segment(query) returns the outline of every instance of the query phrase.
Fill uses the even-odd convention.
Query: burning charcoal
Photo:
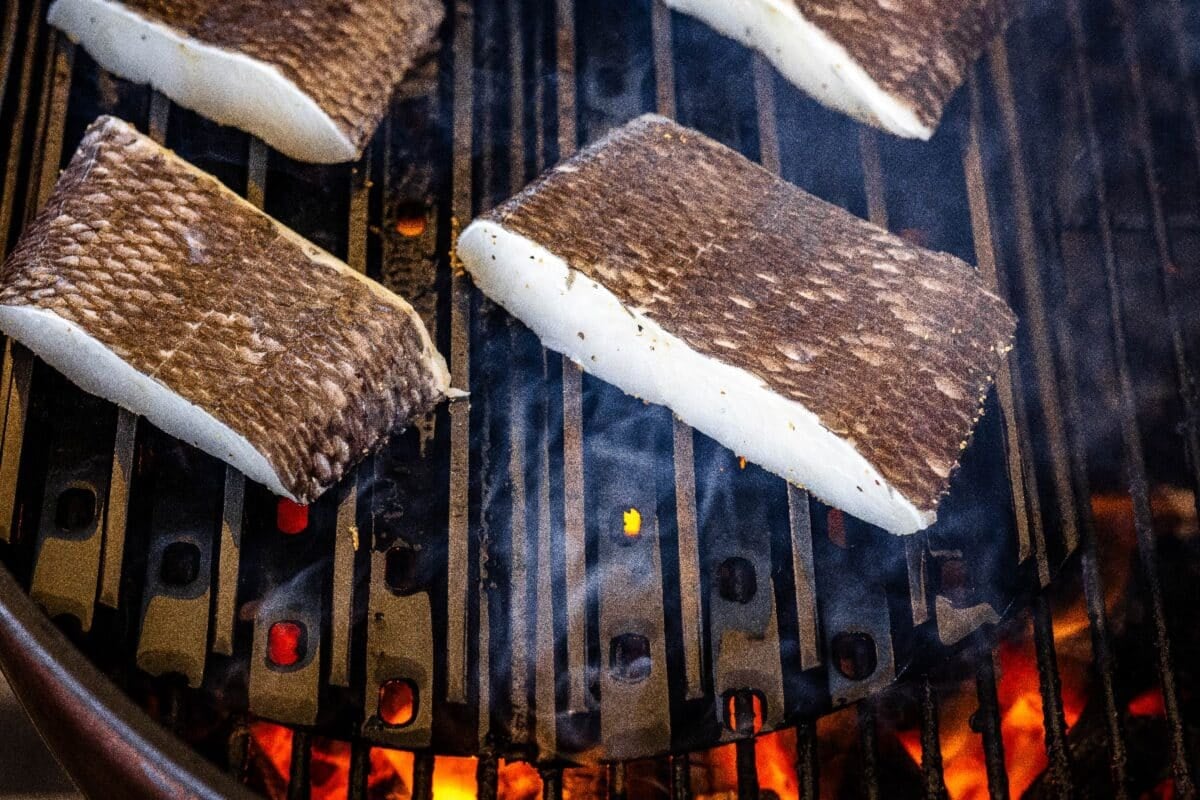
[[[459,240],[458,253],[480,289],[534,329],[546,345],[564,353],[586,370],[645,400],[666,405],[696,429],[852,514],[896,533],[910,533],[930,525],[1014,331],[1014,318],[1002,300],[989,293],[973,268],[948,255],[928,252],[807,194],[704,136],[656,116],[638,119],[542,177],[524,192],[472,224]]]
[[[963,81],[967,71],[988,43],[1001,33],[1015,15],[1016,4],[1009,0],[922,0],[893,3],[876,0],[751,0],[737,4],[722,0],[666,0],[666,5],[697,17],[720,32],[762,52],[787,79],[825,104],[864,122],[908,138],[929,139],[936,128],[947,100]]]
[[[231,3],[218,0],[188,0],[166,3],[159,0],[55,0],[48,13],[48,21],[82,44],[102,67],[130,80],[150,83],[174,101],[222,123],[245,129],[292,158],[323,164],[356,160],[385,113],[393,90],[410,68],[430,51],[444,12],[441,0],[313,0]]]
[[[405,302],[254,208],[217,182],[119,120],[105,116],[91,126],[41,214],[30,225],[0,273],[0,327],[83,387],[147,418],[162,429],[226,461],[275,492],[299,502],[311,502],[381,441],[396,424],[403,425],[447,396],[449,375],[417,313]]]

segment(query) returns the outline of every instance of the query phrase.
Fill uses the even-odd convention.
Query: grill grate
[[[737,53],[658,3],[635,3],[649,62],[603,38],[621,30],[593,0],[455,0],[451,43],[440,61],[407,87],[369,152],[350,168],[315,168],[287,163],[247,137],[215,128],[153,94],[117,84],[44,24],[42,0],[7,4],[0,43],[0,127],[11,131],[0,198],[0,252],[48,196],[69,143],[87,121],[77,94],[95,94],[100,106],[145,123],[154,138],[190,152],[256,203],[412,299],[450,359],[454,385],[478,391],[368,463],[354,484],[311,510],[316,543],[303,552],[261,550],[248,538],[270,525],[270,498],[214,463],[184,455],[124,412],[74,442],[101,463],[94,481],[104,524],[52,561],[31,524],[55,460],[33,444],[52,427],[34,410],[42,386],[57,386],[71,409],[70,389],[53,382],[22,346],[6,343],[0,385],[4,411],[0,456],[0,557],[52,603],[99,601],[95,633],[148,630],[141,614],[155,590],[143,552],[148,526],[172,496],[142,489],[153,469],[177,470],[184,494],[208,476],[213,501],[163,528],[170,539],[208,515],[220,522],[213,579],[167,621],[192,620],[198,653],[182,671],[194,682],[249,643],[260,647],[272,622],[324,607],[308,624],[320,646],[315,671],[275,674],[253,665],[243,691],[250,709],[294,723],[288,798],[307,797],[317,706],[335,698],[373,715],[373,696],[356,696],[354,675],[385,675],[387,659],[403,657],[448,714],[420,716],[411,728],[363,730],[376,743],[418,750],[411,779],[414,798],[432,795],[434,758],[428,747],[447,725],[475,724],[479,797],[497,796],[499,735],[550,751],[566,735],[603,739],[611,754],[628,735],[604,708],[722,696],[711,643],[723,623],[712,599],[688,592],[657,592],[656,662],[685,677],[682,690],[652,681],[633,690],[605,682],[596,701],[593,676],[618,619],[606,602],[616,571],[596,582],[585,566],[618,558],[591,534],[598,512],[637,497],[640,509],[659,507],[655,486],[670,485],[674,506],[658,510],[671,556],[659,562],[658,515],[647,515],[651,585],[705,586],[707,553],[747,547],[705,534],[697,506],[711,497],[716,448],[658,410],[638,410],[500,318],[441,257],[461,224],[630,114],[651,108],[707,130],[805,187],[895,229],[929,225],[905,191],[929,200],[947,187],[968,239],[950,223],[931,232],[929,245],[975,256],[982,273],[1022,311],[1022,342],[997,382],[1006,467],[1015,509],[1016,564],[1027,562],[1043,588],[1078,548],[1115,796],[1128,796],[1131,777],[1088,483],[1100,470],[1086,432],[1080,346],[1066,310],[1086,306],[1063,255],[1074,246],[1055,214],[1046,141],[1055,127],[1024,68],[1037,35],[1026,23],[992,47],[929,148],[892,141],[828,114],[787,89],[761,59]],[[1103,143],[1092,41],[1116,40],[1123,74],[1145,216],[1178,398],[1186,469],[1200,498],[1200,439],[1180,296],[1187,287],[1160,171],[1176,157],[1156,139],[1141,17],[1122,0],[1106,5],[1068,0],[1063,22],[1072,60],[1064,76],[1085,164],[1084,233],[1099,238],[1112,380],[1099,380],[1119,418],[1119,447],[1134,510],[1139,560],[1169,732],[1170,762],[1177,797],[1196,796],[1150,503],[1153,474],[1142,429],[1129,282],[1145,277],[1118,248],[1125,215],[1109,198],[1123,176]],[[787,491],[786,554],[772,553],[769,533],[751,549],[764,576],[779,562],[796,568],[772,595],[771,619],[787,619],[801,670],[820,669],[830,623],[816,614],[826,512],[798,490]],[[1031,608],[1049,762],[1044,792],[1068,797],[1076,790],[1049,604],[1041,595]],[[903,545],[905,608],[914,628],[933,619],[944,641],[977,628],[936,596],[936,541],[918,537]],[[447,570],[444,586],[398,595],[389,588],[388,559],[405,542],[378,520],[394,508],[417,509],[405,520],[423,534],[435,518],[447,532],[410,566],[419,573],[438,558],[467,568]],[[653,466],[597,455],[587,411],[595,398],[655,426]],[[996,677],[991,657],[973,662],[990,796],[1008,797]],[[1171,0],[1163,13],[1190,145],[1200,164],[1200,119],[1187,58],[1193,10]],[[937,690],[928,677],[917,684],[923,793],[945,797]],[[260,609],[253,620],[238,619],[238,595],[329,560],[330,580],[294,591],[302,608]],[[879,741],[880,700],[869,696],[858,706],[862,794],[876,798],[888,790]],[[384,609],[401,618],[446,622],[445,652],[423,639],[373,642],[358,619]],[[775,658],[747,651],[772,714],[797,693]],[[796,758],[801,797],[817,797],[819,761],[815,723],[798,728]],[[736,743],[739,798],[759,797],[754,740],[744,729],[720,735]],[[163,692],[164,720],[184,732],[191,690],[167,679],[146,692]],[[355,735],[350,797],[367,797],[370,743]],[[436,454],[429,475],[402,475],[386,488],[382,475],[427,447]],[[499,374],[511,357],[552,390],[530,402],[522,385]],[[246,728],[236,720],[219,759],[238,771],[245,763]],[[670,758],[670,796],[691,797],[689,756]],[[828,181],[844,164],[829,147],[850,141],[860,148],[849,180]],[[542,765],[543,796],[563,796],[562,766]],[[893,680],[885,669],[870,684],[844,686],[847,699],[860,699]],[[538,655],[527,673],[492,663],[502,653]],[[608,796],[626,796],[626,764],[609,765]],[[705,55],[746,76],[741,85],[705,72]],[[483,580],[496,575],[526,590],[499,599]],[[545,621],[565,632],[562,646],[546,651]],[[587,602],[566,602],[562,586],[587,587]],[[791,640],[775,629],[763,649],[776,654]],[[137,692],[139,684],[122,662],[109,671]],[[887,600],[878,598],[886,646],[892,647]],[[359,552],[350,531],[361,527],[376,544]],[[616,475],[599,500],[594,475]],[[324,658],[330,686],[314,688]],[[743,709],[754,701],[742,691],[729,699]],[[811,165],[789,163],[810,146]],[[81,562],[96,574],[75,584]],[[89,622],[73,635],[87,648]],[[556,665],[568,678],[557,691]]]

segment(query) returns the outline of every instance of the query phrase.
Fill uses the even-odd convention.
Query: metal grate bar
[[[694,434],[691,427],[672,415],[674,480],[676,501],[678,568],[679,572],[681,629],[686,687],[685,696],[689,699],[701,699],[704,695],[703,610],[701,600],[701,576],[699,534],[696,500],[696,482],[694,452]],[[672,119],[676,117],[676,84],[673,55],[671,11],[661,0],[654,0],[651,20],[656,88],[656,109],[658,113]]]
[[[295,729],[292,733],[292,743],[287,792],[287,800],[308,800],[311,788],[310,783],[311,751],[309,734],[305,731]]]
[[[857,720],[859,728],[861,755],[861,770],[860,779],[862,795],[867,800],[880,800],[880,781],[878,773],[879,748],[875,706],[872,699],[868,698],[857,704]]]
[[[690,759],[688,753],[683,753],[670,758],[670,778],[669,795],[672,800],[692,800],[692,795],[690,772]]]
[[[584,491],[582,370],[564,356],[562,362],[563,436],[563,484],[565,523],[564,539],[567,587],[586,587],[586,533],[584,513]],[[574,153],[578,145],[578,128],[576,116],[576,57],[574,0],[555,0],[558,158],[563,161]],[[587,673],[587,616],[585,603],[569,601],[567,611],[567,668],[569,676],[568,707],[572,713],[587,712],[588,700],[585,680]]]
[[[606,786],[607,796],[609,800],[626,800],[627,795],[626,776],[626,766],[624,762],[615,762],[607,764],[607,775]]]
[[[350,764],[348,786],[348,800],[367,800],[369,793],[370,770],[371,770],[370,758],[371,746],[362,740],[355,740],[351,745]]]
[[[1053,796],[1070,797],[1073,793],[1072,787],[1071,758],[1066,736],[1067,732],[1062,702],[1062,690],[1054,644],[1052,616],[1046,596],[1042,594],[1035,598],[1032,611],[1035,651],[1043,709],[1043,721],[1049,764],[1045,773],[1047,791]]]
[[[1025,295],[1026,320],[1030,328],[1038,394],[1045,422],[1057,508],[1068,553],[1078,546],[1077,519],[1077,500],[1071,478],[1067,438],[1058,391],[1060,384],[1055,357],[1033,219],[1033,208],[1005,42],[999,38],[988,50],[994,89],[1002,119],[1002,130],[1007,150],[1011,193],[1016,215],[1018,252]],[[1043,583],[1049,583],[1049,568],[1044,564],[1045,545],[1038,556]]]
[[[976,676],[976,687],[978,703],[978,710],[972,718],[972,726],[982,737],[990,800],[1009,800],[1008,776],[1005,766],[1004,745],[1001,730],[1001,718],[996,683],[996,669],[989,643],[981,638],[982,645],[979,651],[987,655],[977,659]]]
[[[51,34],[40,108],[44,110],[35,144],[41,151],[35,155],[36,171],[30,171],[30,192],[33,202],[27,204],[24,216],[27,221],[49,199],[61,160],[63,135],[74,59],[74,44]],[[10,344],[5,349],[4,383],[0,385],[0,392],[5,398],[6,409],[0,455],[0,541],[10,541],[16,509],[16,486],[20,466],[34,357],[25,347]],[[20,152],[20,142],[30,89],[29,82],[38,25],[32,25],[23,71],[22,92],[9,155],[8,184],[15,183],[15,164]],[[8,228],[11,220],[12,185],[6,185],[0,213],[0,243],[6,244]],[[35,3],[34,14],[41,12]]]
[[[794,586],[801,670],[820,666],[821,656],[818,627],[815,574],[809,501],[809,493],[789,484],[787,492]],[[776,98],[774,87],[774,70],[764,56],[756,54],[753,58],[754,77],[761,165],[778,176],[782,171],[782,160],[778,129]]]
[[[922,749],[922,770],[927,798],[941,798],[946,794],[938,733],[937,712],[931,684],[927,677],[922,684],[920,732]],[[888,227],[888,213],[883,165],[878,146],[879,133],[864,127],[860,129],[860,152],[870,221],[884,228]],[[913,622],[916,626],[929,619],[925,583],[925,549],[923,539],[908,537],[905,548]],[[863,730],[863,745],[869,766],[876,758],[871,748],[876,746],[873,714],[869,720],[860,714],[860,724]],[[864,781],[868,777],[864,769]],[[868,794],[872,787],[868,782]]]
[[[138,416],[118,407],[113,447],[113,455],[108,489],[99,594],[99,602],[111,608],[117,608],[119,604],[121,577],[128,519],[128,500],[134,465]]]
[[[461,567],[447,571],[447,631],[446,700],[452,703],[467,703],[468,668],[467,613],[469,608],[468,565],[470,561],[469,496],[470,442],[470,408],[469,399],[450,404],[450,471],[447,563]],[[473,82],[474,14],[471,0],[458,0],[455,4],[454,56],[452,239],[456,239],[460,226],[472,217]],[[453,387],[466,391],[470,388],[469,362],[471,317],[470,285],[454,254],[451,260],[451,377]],[[488,683],[487,648],[480,647],[480,733],[486,728],[488,696],[485,690]],[[487,630],[482,619],[480,629]]]
[[[1120,24],[1122,44],[1134,101],[1134,141],[1141,163],[1146,192],[1150,207],[1153,237],[1158,258],[1160,288],[1165,309],[1178,388],[1184,411],[1182,428],[1194,491],[1200,494],[1200,409],[1197,405],[1196,377],[1188,359],[1184,337],[1180,322],[1177,298],[1184,295],[1186,289],[1181,280],[1182,272],[1175,267],[1174,248],[1167,223],[1151,131],[1146,87],[1133,26],[1137,16],[1125,0],[1113,0],[1114,15]],[[1195,94],[1185,85],[1180,93],[1190,107],[1187,112],[1195,117]],[[1182,76],[1191,72],[1185,67]],[[1085,66],[1085,60],[1077,65]],[[1173,746],[1183,742],[1173,742]]]
[[[510,734],[514,741],[526,741],[530,732],[530,717],[528,675],[529,653],[529,536],[527,506],[525,450],[526,445],[525,402],[525,387],[520,380],[510,380],[509,385],[509,454],[508,475],[511,493],[509,591]],[[524,113],[526,103],[524,77],[525,62],[521,8],[522,0],[508,0],[510,128],[509,173],[511,194],[517,194],[525,184],[525,146]],[[508,325],[510,352],[515,356],[521,336],[520,327],[509,318]],[[536,653],[540,660],[547,653]]]
[[[798,780],[798,794],[799,800],[817,800],[819,796],[818,780],[819,779],[816,724],[805,720],[796,726],[796,772]]]
[[[550,444],[549,399],[543,397],[537,422],[537,452],[538,468],[536,473],[537,515],[536,640],[539,653],[535,661],[535,733],[539,752],[543,759],[557,747],[557,672],[554,651],[557,640],[554,615],[555,551],[551,511]],[[534,150],[533,171],[539,174],[545,167],[545,85],[542,77],[546,55],[544,51],[544,28],[546,17],[542,6],[532,18],[534,48],[532,52],[532,98]],[[550,353],[543,347],[539,347],[542,385],[549,386]]]
[[[1124,800],[1128,795],[1127,749],[1121,711],[1117,702],[1115,688],[1115,661],[1110,640],[1110,632],[1105,603],[1105,590],[1099,562],[1096,532],[1092,514],[1084,513],[1080,526],[1081,552],[1080,565],[1083,588],[1089,621],[1094,672],[1099,684],[1099,696],[1105,712],[1109,750],[1109,762],[1114,800]],[[1069,390],[1066,395],[1068,421],[1076,432],[1081,415],[1077,392],[1078,380],[1074,366],[1076,362],[1071,337],[1059,334],[1064,376]],[[1090,498],[1085,447],[1077,431],[1071,438],[1072,454],[1074,461],[1078,498]],[[1070,322],[1060,317],[1058,324],[1063,327]],[[1071,293],[1068,283],[1068,298]]]
[[[542,785],[542,800],[562,800],[564,795],[563,778],[563,774],[561,768],[548,768],[539,771]]]
[[[1017,423],[1024,418],[1019,371],[1010,359],[1003,364],[997,382],[998,392],[1004,415],[1010,479],[1013,488],[1019,532],[1032,530],[1033,546],[1038,555],[1039,574],[1043,585],[1049,582],[1049,568],[1045,555],[1045,540],[1036,491],[1025,492],[1025,485],[1034,486],[1033,478],[1022,478],[1028,466],[1020,454],[1031,452],[1026,425]],[[979,268],[990,287],[998,291],[1002,282],[1001,267],[995,254],[980,143],[981,101],[977,79],[972,75],[969,85],[971,104],[970,124],[964,156],[964,166]],[[1068,756],[1052,631],[1047,637],[1039,637],[1037,659],[1043,695],[1050,691],[1053,696],[1044,707],[1046,737],[1053,773],[1069,779]],[[999,714],[996,704],[994,667],[989,661],[981,670],[977,686],[980,702],[982,732],[987,758],[990,790],[994,796],[1007,796],[1007,777],[1003,761],[1003,745],[999,732]],[[1089,606],[1099,603],[1102,612],[1103,592],[1096,596],[1089,592]],[[1111,686],[1111,664],[1104,663],[1105,679]],[[1030,503],[1028,513],[1020,503],[1018,495]],[[1113,748],[1121,747],[1119,736]],[[1012,98],[1011,90],[1001,94]]]
[[[245,477],[237,470],[226,465],[222,502],[222,524],[218,555],[218,567],[212,651],[219,654],[232,655],[235,623],[238,576],[240,568],[241,538],[244,517]],[[268,149],[262,141],[252,137],[248,146],[247,180],[245,195],[250,203],[261,210],[264,205]],[[114,474],[120,461],[133,459],[134,436],[123,442],[119,432],[114,453]],[[123,424],[136,425],[136,419],[122,410],[118,425],[118,432]],[[121,508],[126,508],[128,501],[128,484],[126,483]]]
[[[211,649],[215,654],[233,655],[237,588],[243,522],[245,479],[239,471],[226,467],[223,487],[221,531],[218,547],[217,583],[213,613],[213,629]],[[119,579],[119,564],[115,571]],[[114,457],[114,473],[117,462]]]
[[[432,800],[433,792],[433,777],[435,765],[435,759],[433,754],[428,752],[420,752],[415,755],[413,765],[412,790],[412,800]]]
[[[484,755],[478,760],[475,774],[477,796],[478,800],[495,800],[498,794],[499,768],[498,760],[493,756]]]
[[[0,37],[0,107],[2,107],[7,94],[13,56],[15,51],[18,29],[18,20],[21,4],[16,2],[5,3],[5,12],[2,32]]]
[[[926,800],[943,800],[948,797],[944,778],[939,736],[938,705],[937,696],[930,679],[927,675],[920,683],[920,709],[921,717],[920,734],[922,757],[921,765],[924,783]]]
[[[868,209],[868,218],[871,222],[884,228],[888,227],[888,211],[886,201],[886,188],[879,149],[879,133],[873,129],[861,125],[859,132],[860,155],[866,190]]]
[[[1124,304],[1120,294],[1120,266],[1116,251],[1100,149],[1081,12],[1077,0],[1069,0],[1067,8],[1081,102],[1093,189],[1098,205],[1098,223],[1103,250],[1105,285],[1108,299],[1112,338],[1111,343],[1117,375],[1118,406],[1121,413],[1121,430],[1133,508],[1138,551],[1153,619],[1157,669],[1167,717],[1175,790],[1180,796],[1191,797],[1196,791],[1192,780],[1164,607],[1145,458],[1137,417],[1137,401],[1131,373],[1124,321]],[[1145,100],[1132,32],[1123,25],[1123,39],[1137,106],[1137,137],[1154,215],[1155,238],[1163,271],[1169,269],[1170,257],[1160,196],[1155,186],[1154,165]],[[1129,12],[1119,0],[1114,3],[1118,18]],[[1182,359],[1182,346],[1180,342],[1175,358]],[[1168,289],[1168,317],[1173,313]]]
[[[1028,426],[1022,423],[1025,411],[1020,370],[1016,366],[1015,355],[1011,354],[1001,362],[996,381],[997,393],[1003,419],[1008,473],[1012,490],[1019,549],[1018,561],[1023,562],[1032,554],[1031,526],[1037,528],[1039,541],[1044,539],[1038,494],[1028,489],[1036,484],[1028,475],[1030,448],[1026,440]],[[999,295],[1004,296],[1002,265],[996,256],[980,139],[982,104],[978,80],[974,72],[969,76],[968,87],[971,106],[963,163],[977,267],[987,286]]]
[[[32,88],[33,72],[38,34],[42,26],[35,24],[30,24],[26,34],[19,82],[16,87],[18,91],[17,106],[10,130],[3,189],[0,193],[0,255],[7,255],[11,225],[16,205],[17,180],[23,147]],[[34,0],[30,19],[37,20],[42,17],[42,0]],[[9,3],[16,9],[20,3]]]
[[[737,785],[737,794],[738,800],[759,800],[760,794],[760,788],[756,762],[756,747],[754,738],[745,738],[737,741],[735,745]]]

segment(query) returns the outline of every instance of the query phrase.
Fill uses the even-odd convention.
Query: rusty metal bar
[[[1025,297],[1025,320],[1030,329],[1038,396],[1042,408],[1050,454],[1055,498],[1068,553],[1078,546],[1077,503],[1071,478],[1069,450],[1059,395],[1060,380],[1056,363],[1033,217],[1033,208],[1005,42],[999,38],[988,50],[994,89],[1002,119],[1002,129],[1007,149],[1011,196],[1016,214],[1018,252]]]
[[[244,509],[245,478],[239,471],[227,466],[225,472],[220,539],[218,546],[218,564],[213,617],[212,652],[228,656],[233,654],[237,591]],[[116,573],[119,581],[119,564]],[[117,462],[114,457],[114,469]]]
[[[1192,798],[1195,794],[1164,605],[1145,457],[1137,416],[1137,402],[1125,333],[1124,304],[1120,290],[1120,264],[1117,256],[1099,141],[1081,11],[1077,0],[1069,0],[1067,7],[1080,98],[1082,106],[1093,193],[1096,197],[1112,338],[1111,345],[1117,376],[1117,389],[1127,473],[1133,505],[1138,552],[1152,617],[1157,669],[1164,700],[1176,794]],[[1174,315],[1170,271],[1172,259],[1160,193],[1158,189],[1145,95],[1134,35],[1127,22],[1129,10],[1121,0],[1113,4],[1122,23],[1122,40],[1135,97],[1137,146],[1145,175],[1153,217],[1154,236],[1172,332],[1172,344],[1182,390],[1186,394],[1190,376]],[[1194,411],[1185,395],[1184,401],[1190,423]]]
[[[359,545],[359,533],[357,527],[358,495],[358,471],[354,470],[346,480],[346,487],[340,498],[335,521],[331,606],[329,684],[341,686],[350,686],[353,602],[355,582],[355,558]],[[372,153],[369,148],[351,171],[349,202],[347,264],[360,274],[366,274],[368,266],[369,215],[373,162]]]
[[[990,800],[1009,800],[1008,776],[1005,765],[1004,745],[1001,730],[1001,718],[996,683],[996,668],[990,642],[980,635],[978,651],[982,655],[976,659],[976,688],[979,707],[971,719],[972,728],[982,737]]]
[[[584,494],[582,370],[564,355],[562,360],[563,426],[563,488],[565,508],[565,548],[566,586],[571,587],[586,587],[586,533],[584,513]],[[574,0],[555,0],[556,36],[558,155],[560,161],[572,156],[578,145],[578,129],[576,115],[576,60]],[[568,709],[576,713],[588,711],[587,680],[587,624],[586,603],[568,602],[567,652],[569,681]]]
[[[1036,528],[1038,541],[1044,541],[1040,503],[1034,481],[1028,472],[1031,451],[1026,439],[1029,426],[1022,424],[1025,412],[1022,380],[1015,354],[1009,354],[1001,363],[996,380],[997,394],[1004,426],[1007,466],[1012,492],[1018,539],[1018,562],[1024,562],[1032,553],[1031,527]],[[989,288],[1000,295],[1004,294],[1002,266],[996,256],[980,138],[982,105],[978,79],[973,71],[968,82],[971,105],[969,125],[963,158],[963,164],[977,265],[980,274]]]
[[[1067,731],[1062,702],[1062,690],[1054,644],[1052,616],[1045,594],[1039,594],[1034,600],[1032,612],[1035,650],[1043,709],[1043,721],[1049,764],[1044,775],[1046,790],[1051,795],[1065,798],[1073,796],[1070,750],[1067,741]]]
[[[525,387],[519,379],[509,382],[509,453],[508,476],[511,491],[509,589],[510,736],[516,741],[526,741],[530,732],[528,671],[529,659],[529,530],[527,517]],[[510,192],[515,195],[523,188],[525,181],[525,138],[524,121],[525,99],[524,68],[525,61],[521,7],[523,0],[507,0],[508,17],[511,129],[509,159]],[[510,352],[515,354],[521,337],[519,326],[510,319],[508,325]],[[553,659],[552,646],[548,656]]]
[[[542,415],[537,421],[536,481],[537,509],[537,572],[535,580],[536,622],[534,638],[536,649],[534,662],[535,680],[534,708],[535,738],[539,753],[543,759],[557,747],[557,673],[554,655],[554,649],[557,639],[554,616],[554,536],[551,513],[550,440],[548,400],[543,400]],[[545,98],[544,83],[541,79],[545,56],[543,44],[544,16],[539,12],[533,16],[532,89],[534,155],[533,170],[538,173],[545,167]],[[540,348],[540,364],[543,385],[550,385],[548,371],[551,357],[545,348]]]
[[[346,486],[337,509],[335,525],[330,620],[330,659],[328,681],[332,685],[351,686],[351,655],[356,554],[361,543],[357,524],[358,500],[358,471],[354,470],[346,480]]]
[[[926,800],[945,800],[948,796],[944,778],[942,756],[940,748],[938,710],[937,697],[930,678],[926,676],[921,680],[919,692],[921,720],[920,733],[922,756],[921,764]]]
[[[446,700],[453,703],[466,703],[468,698],[468,638],[467,623],[470,590],[468,586],[470,555],[469,506],[470,450],[470,400],[462,400],[450,406],[450,458],[449,515],[447,553],[448,564],[460,566],[447,572],[447,625]],[[472,213],[472,190],[474,13],[471,0],[455,0],[454,59],[452,244],[462,226],[470,220]],[[452,249],[451,266],[451,379],[456,388],[466,391],[471,387],[469,366],[471,315],[469,282]],[[487,650],[481,648],[479,675],[481,682],[486,682]],[[487,697],[481,697],[481,708],[487,707]],[[485,712],[480,712],[480,726],[484,725]]]
[[[553,611],[554,593],[554,542],[551,522],[549,460],[550,456],[546,421],[543,418],[538,445],[539,468],[537,475],[538,487],[536,609],[535,641],[537,645],[535,656],[535,708],[536,742],[543,757],[557,746],[557,715],[556,686],[557,674],[554,655],[556,636]],[[541,359],[543,383],[547,385],[548,353],[542,348]]]
[[[134,464],[138,417],[124,409],[118,408],[111,471],[108,489],[99,594],[99,602],[111,608],[117,608],[119,604],[121,573],[123,561],[128,517],[128,502]]]

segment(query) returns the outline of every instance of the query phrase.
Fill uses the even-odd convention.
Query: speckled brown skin
[[[328,113],[360,152],[385,114],[393,91],[412,64],[430,51],[445,12],[442,0],[254,0],[248,3],[225,0],[120,0],[125,6],[145,17],[167,25],[206,44],[232,50],[274,66]]]
[[[828,429],[848,442],[921,511],[934,511],[976,421],[993,376],[1010,344],[1016,321],[1003,301],[987,291],[974,268],[951,256],[924,250],[790,185],[721,144],[660,117],[642,117],[547,174],[484,218],[545,247],[575,270],[603,285],[631,310],[643,313],[696,351],[754,374],[771,390],[810,409]]]
[[[963,81],[968,70],[989,43],[1002,32],[1017,13],[1017,0],[793,0],[802,14],[846,50],[885,91],[901,99],[913,108],[921,122],[932,128],[937,126],[946,102]]]
[[[90,127],[47,204],[22,237],[0,272],[0,304],[44,309],[76,325],[138,371],[153,378],[243,436],[266,457],[287,490],[303,503],[313,500],[373,448],[394,427],[427,410],[445,397],[444,361],[433,351],[419,319],[408,305],[271,220],[217,182],[119,120],[104,116]]]

